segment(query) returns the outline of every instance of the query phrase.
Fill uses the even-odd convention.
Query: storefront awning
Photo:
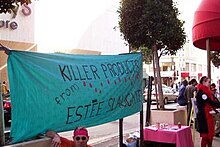
[[[220,29],[218,29],[220,24],[220,4],[219,0],[202,0],[197,10],[196,11],[194,16],[194,20],[192,32],[192,38],[194,46],[198,47],[198,48],[206,50],[206,40],[209,39],[210,43],[210,50],[213,51],[219,51],[220,49]]]
[[[198,78],[201,78],[202,77],[202,73],[198,73]]]
[[[186,78],[184,77],[189,77],[189,72],[181,72],[181,77]]]

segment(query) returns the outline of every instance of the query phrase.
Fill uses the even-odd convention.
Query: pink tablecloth
[[[182,126],[181,129],[174,130],[170,129],[158,129],[158,130],[154,128],[150,127],[146,127],[144,130],[144,140],[149,141],[159,142],[166,143],[171,143],[176,144],[176,147],[194,147],[192,139],[192,136],[190,127],[186,126]]]

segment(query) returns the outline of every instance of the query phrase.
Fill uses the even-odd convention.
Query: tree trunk
[[[164,110],[164,102],[162,88],[162,84],[161,80],[160,69],[159,60],[158,53],[156,45],[153,46],[154,50],[153,48],[155,59],[156,70],[157,82],[158,86],[159,100],[160,110]]]
[[[158,88],[157,84],[158,86],[157,82],[156,69],[155,60],[155,56],[153,51],[153,63],[154,77],[154,82],[155,88],[155,92],[156,96],[155,94],[156,99],[157,111],[159,108],[158,104],[159,105],[158,97],[157,93],[158,95],[158,90],[157,86]]]

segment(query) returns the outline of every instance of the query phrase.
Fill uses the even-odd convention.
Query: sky
[[[107,9],[112,6],[117,5],[118,1],[116,0],[65,0],[59,1],[49,0],[43,1],[45,0],[40,0],[35,3],[35,20],[36,34],[35,38],[37,43],[39,44],[39,48],[45,49],[46,48],[70,48],[75,47],[80,37],[93,20],[94,20],[100,15]]]
[[[119,0],[65,0],[59,1],[49,0],[43,1],[45,0],[36,0],[35,3],[35,25],[36,31],[35,38],[38,45],[40,51],[50,52],[59,48],[65,49],[72,48],[76,48],[78,42],[80,38],[92,22],[107,10],[112,7],[117,9],[119,5]],[[193,13],[201,0],[173,0],[177,2],[177,5],[181,14],[180,18],[186,21],[185,25],[189,40],[191,36],[191,32],[193,17]]]

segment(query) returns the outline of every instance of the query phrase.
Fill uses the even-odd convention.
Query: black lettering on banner
[[[62,68],[61,65],[59,65],[59,67],[61,75],[62,76],[64,81],[66,81],[66,79],[70,81],[72,81],[72,77],[70,73],[69,67],[66,65],[65,64]],[[66,74],[65,69],[67,69],[67,73]]]
[[[84,106],[86,108],[85,117],[86,119],[88,114],[89,108],[90,106],[91,108],[91,104],[88,104]]]
[[[98,108],[96,115],[96,116],[101,115],[100,112],[100,110],[103,108],[101,107],[104,102],[105,101],[101,101],[100,103],[99,101]]]
[[[119,96],[118,99],[114,98],[111,97],[108,101],[108,110],[106,112],[114,111],[115,109],[119,108],[123,108],[132,106],[136,104],[137,103],[141,102],[142,100],[141,94],[141,90],[136,90],[136,91],[128,93],[127,94],[123,96]]]
[[[100,79],[99,75],[97,73],[98,70],[97,70],[96,66],[92,65],[90,65],[90,68],[92,72],[95,79],[96,79],[96,76],[99,80]]]
[[[139,65],[139,64],[138,60],[135,60],[136,71],[139,71],[140,70]]]
[[[67,115],[66,124],[72,124],[72,123],[80,121],[84,119],[84,120],[88,118],[91,118],[96,116],[101,115],[101,110],[104,108],[102,108],[104,101],[97,102],[99,101],[96,99],[91,101],[93,102],[89,104],[82,105],[71,107],[67,107]]]
[[[68,107],[67,110],[67,117],[66,124],[72,124],[73,122],[74,121],[68,120],[72,118],[73,120],[72,116],[74,115],[70,113],[74,111],[71,109],[75,109],[75,107]]]
[[[129,96],[132,94],[128,93],[125,98],[125,104],[126,102],[127,106],[131,106],[131,103],[129,103]]]
[[[77,80],[75,81],[79,80],[79,77],[76,77],[76,75],[73,69],[72,65],[70,66],[72,73],[72,74],[74,78],[74,80]]]
[[[113,76],[114,72],[112,68],[112,66],[109,62],[109,64],[107,64],[108,69],[112,77],[114,76],[114,74]]]
[[[123,104],[123,97],[121,96],[119,96],[115,107],[114,109],[118,109],[116,108],[118,107],[122,108],[125,107],[127,106]]]
[[[120,76],[120,73],[117,65],[113,63],[112,66],[113,70],[115,74],[115,75]],[[116,71],[117,69],[117,73]],[[115,68],[114,69],[114,67],[115,67]]]
[[[103,108],[104,101],[100,101],[100,103],[97,99],[93,99],[91,103],[89,104],[81,105],[67,108],[67,117],[66,124],[71,124],[75,122],[81,121],[82,119],[86,120],[84,119],[95,117],[99,115],[101,115],[101,111]],[[112,97],[108,99],[108,107],[106,112],[110,112],[115,110],[117,109],[121,109],[127,107],[129,107],[141,102],[141,90],[135,90],[137,91],[130,92],[123,96],[119,96],[117,99]]]
[[[55,100],[57,104],[61,105],[60,101],[58,97],[56,97]]]
[[[135,71],[135,70],[134,67],[135,69],[134,62],[133,60],[129,60],[129,67],[131,67],[131,71]]]
[[[76,110],[76,116],[78,116],[78,119],[73,122],[75,122],[80,121],[83,116],[83,115],[78,112],[80,108],[83,108],[83,106],[78,106]]]
[[[98,103],[96,102],[92,104],[91,112],[90,113],[90,117],[89,115],[90,119],[92,117],[94,117],[94,111],[96,110],[95,107]]]
[[[132,69],[129,68],[130,67],[129,62],[133,62],[132,61],[126,60],[127,69],[128,69],[129,73],[132,73]]]
[[[66,89],[65,92],[68,97],[69,95],[70,97],[71,93],[70,89]]]
[[[107,67],[105,66],[107,65],[101,64],[102,69],[106,79],[108,78],[106,73],[107,71]]]
[[[76,64],[76,68],[78,72],[80,79],[81,80],[86,80],[86,78],[84,77],[82,77],[81,73],[78,66]]]
[[[84,72],[86,76],[87,80],[92,80],[91,76],[90,78],[88,74],[89,74],[88,69],[88,65],[82,65]]]
[[[140,102],[138,100],[138,96],[137,95],[138,91],[134,92],[136,93],[131,93],[132,96],[131,100],[131,104],[134,104]]]
[[[129,68],[127,64],[127,61],[122,62],[124,63],[126,70],[126,72],[124,73],[129,74],[130,73]]]
[[[64,101],[68,98],[77,90],[79,90],[79,87],[75,84],[71,85],[70,87],[65,89],[64,92],[63,92],[58,96],[60,97],[55,97],[55,100],[57,104],[61,105],[62,101]]]
[[[123,74],[124,76],[125,70],[125,69],[122,63],[118,62],[115,64],[117,64],[119,71],[122,77]]]
[[[139,92],[135,92],[137,93],[133,94],[133,96],[131,100],[131,104],[135,104],[139,102],[140,102],[138,97],[137,94]]]
[[[141,95],[141,90],[137,90],[137,91],[134,92],[136,93],[131,93],[132,97],[130,101],[131,105],[133,105],[134,104],[142,101],[142,95],[141,97],[142,93]]]
[[[114,110],[113,106],[114,108],[115,98],[110,98],[108,101],[109,110],[105,111],[107,112],[112,111]]]
[[[64,97],[63,96],[65,93],[64,92],[59,96],[65,101]]]
[[[73,93],[75,90],[79,90],[79,89],[78,85],[74,84],[73,85],[72,84],[70,88]]]

